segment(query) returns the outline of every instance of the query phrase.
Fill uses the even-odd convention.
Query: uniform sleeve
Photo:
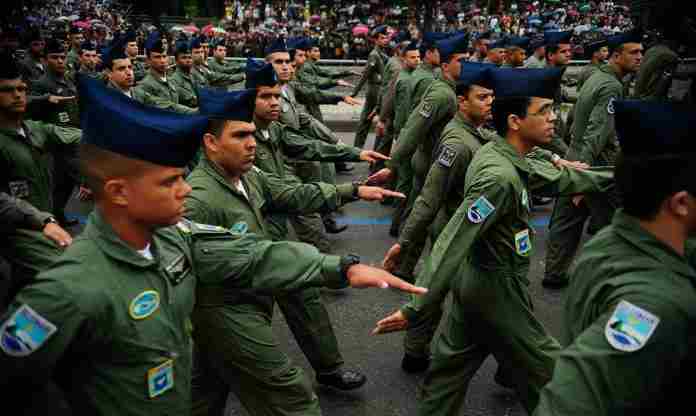
[[[207,203],[191,193],[185,198],[185,217],[196,222],[206,224],[214,224],[219,223],[211,211],[209,202]]]
[[[466,258],[471,248],[477,241],[498,219],[505,215],[509,200],[506,180],[492,172],[480,172],[468,187],[464,200],[442,232],[434,244],[430,254],[416,281],[416,285],[428,288],[428,292],[424,295],[411,297],[411,301],[401,309],[411,322],[416,315],[425,311],[434,306],[441,304],[450,288],[450,281],[457,278],[457,274],[461,264]]]
[[[448,115],[448,109],[450,105],[448,102],[449,96],[439,93],[436,89],[431,89],[426,94],[421,102],[411,114],[401,132],[397,141],[396,149],[391,153],[391,160],[386,162],[387,167],[393,169],[405,163],[409,163],[420,142],[424,140],[431,128]]]
[[[47,279],[39,277],[36,282],[20,291],[13,303],[0,320],[0,366],[3,370],[0,385],[6,383],[14,388],[25,385],[19,391],[32,384],[41,385],[50,379],[54,370],[63,357],[70,353],[82,352],[86,354],[95,341],[107,334],[97,335],[97,322],[78,306],[79,299],[61,283],[61,277],[66,277],[73,273],[84,273],[84,268],[64,266],[49,272],[54,278]]]
[[[293,291],[309,287],[325,286],[332,288],[342,288],[348,286],[348,282],[339,270],[340,257],[322,254],[314,247],[307,244],[287,241],[272,242],[254,234],[236,234],[217,227],[212,227],[218,231],[208,231],[211,227],[189,223],[191,228],[189,239],[192,253],[193,266],[200,283],[205,285],[223,283],[227,286],[249,289],[264,293],[276,293],[280,291]]]
[[[427,234],[427,228],[432,224],[444,201],[451,193],[457,191],[450,188],[454,181],[457,174],[465,174],[473,154],[469,150],[448,145],[445,138],[438,152],[438,157],[431,166],[422,190],[415,202],[412,210],[399,236],[399,242],[403,248],[408,246],[418,236]]]
[[[396,86],[398,82],[398,77],[394,76],[392,77],[384,78],[382,82],[385,84],[379,97],[378,107],[375,108],[379,115],[381,121],[391,120],[393,123],[395,112],[395,105],[394,101],[396,93]]]
[[[290,157],[299,160],[332,162],[339,161],[360,161],[360,154],[361,150],[357,148],[340,144],[330,144],[322,141],[309,139],[289,127],[285,126],[281,134],[281,143],[285,154]]]
[[[210,70],[212,71],[208,71],[206,77],[211,86],[225,86],[237,83],[244,81],[246,77],[245,74],[227,74]]]
[[[654,406],[655,398],[664,396],[663,389],[679,376],[681,365],[689,353],[689,321],[680,308],[665,303],[659,304],[655,298],[644,295],[630,295],[612,301],[598,318],[572,341],[558,356],[551,381],[541,390],[539,405],[533,414],[537,416],[558,415],[568,416],[638,414]],[[608,342],[607,325],[620,301],[626,301],[659,318],[659,323],[643,347],[633,352],[621,351]]]
[[[295,82],[293,85],[297,100],[299,102],[306,105],[310,104],[325,104],[334,105],[340,103],[343,99],[342,95],[325,92],[304,82]]]
[[[297,78],[300,83],[307,84],[311,85],[318,89],[328,89],[338,86],[337,82],[331,78],[322,77],[311,73],[305,70],[300,70],[297,75]]]
[[[613,88],[601,88],[597,101],[590,115],[584,136],[580,141],[582,147],[579,152],[579,160],[588,164],[593,165],[609,142],[614,136],[614,126],[613,107],[609,104],[613,99],[617,99],[622,96],[622,92]]]
[[[407,80],[400,80],[396,82],[395,90],[395,94],[394,98],[395,102],[394,119],[394,131],[397,132],[401,130],[408,119],[411,106],[411,97],[410,82]]]
[[[351,199],[352,191],[352,185],[344,186],[337,186],[320,182],[315,183],[299,184],[295,182],[289,182],[280,177],[270,174],[259,172],[270,198],[271,205],[274,211],[288,213],[299,213],[330,212],[341,206],[343,201],[347,201]]]
[[[363,71],[362,74],[351,95],[354,97],[357,96],[360,91],[371,75],[373,71],[377,70],[377,57],[374,53],[370,53],[368,57],[367,65]]]
[[[591,168],[583,170],[565,167],[558,168],[550,162],[542,159],[535,159],[527,157],[527,161],[534,171],[534,174],[530,176],[529,185],[530,189],[542,195],[550,196],[567,195],[598,192],[603,193],[610,191],[614,186],[613,171],[613,167],[601,167]]]
[[[158,97],[152,94],[145,89],[138,86],[133,89],[134,93],[134,99],[143,104],[165,110],[168,110],[183,114],[195,114],[198,112],[196,108],[192,108],[181,104],[175,103],[167,99]]]
[[[50,213],[41,212],[29,203],[21,199],[13,197],[3,192],[0,192],[0,233],[8,233],[13,231],[18,228],[25,228],[33,230],[42,230],[44,221],[50,217]]]

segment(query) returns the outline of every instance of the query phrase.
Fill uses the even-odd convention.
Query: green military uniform
[[[123,93],[135,100],[145,105],[182,113],[186,113],[190,112],[190,108],[180,104],[175,103],[166,99],[160,98],[152,95],[143,89],[139,88],[130,88],[128,92],[126,93],[116,86],[109,82],[107,86]]]
[[[224,60],[220,61],[213,57],[207,60],[207,64],[210,70],[214,72],[232,75],[236,74],[243,73],[245,69],[245,65],[229,63]]]
[[[237,296],[225,298],[225,306],[200,308],[194,315],[199,337],[203,338],[199,345],[219,375],[227,384],[236,386],[236,392],[245,407],[257,415],[320,414],[319,403],[302,369],[294,365],[279,347],[270,324],[272,320],[274,297],[240,292]],[[204,158],[187,179],[194,191],[186,198],[187,217],[194,220],[259,235],[268,239],[278,239],[269,226],[267,217],[274,212],[284,214],[330,210],[351,198],[352,188],[350,184],[338,188],[327,184],[298,184],[266,173],[255,167],[240,179],[246,195],[229,183],[212,161]],[[327,311],[322,303],[318,289],[310,288],[284,296],[275,297],[298,343],[317,373],[335,371],[343,362]]]
[[[410,163],[412,168],[413,176],[412,184],[402,218],[408,216],[415,200],[420,193],[433,159],[433,154],[444,128],[450,121],[457,111],[457,100],[455,92],[455,82],[442,78],[431,83],[422,100],[410,115],[407,122],[401,130],[390,160],[386,162],[387,167],[398,173],[403,170],[400,166]],[[424,244],[426,235],[421,237],[422,244]]]
[[[67,126],[79,128],[80,124],[79,109],[78,99],[65,101],[59,104],[53,104],[48,101],[49,96],[73,97],[77,97],[77,89],[73,81],[68,77],[62,77],[58,76],[49,69],[44,76],[31,84],[31,95],[29,103],[29,107],[31,118],[62,126]]]
[[[600,63],[590,63],[583,68],[578,77],[577,82],[577,91],[580,92],[584,84],[596,70],[600,68],[604,64]]]
[[[0,191],[5,192],[14,197],[22,199],[41,211],[55,214],[54,195],[55,154],[75,154],[77,145],[81,137],[81,130],[58,126],[36,121],[24,121],[23,126],[24,136],[14,129],[0,129],[0,167],[4,173],[0,185]],[[21,229],[7,236],[0,245],[3,251],[16,269],[17,284],[21,285],[37,273],[47,268],[63,250],[37,231]],[[77,169],[73,166],[72,174],[77,174]]]
[[[297,72],[296,75],[297,80],[308,85],[312,85],[318,89],[327,88],[331,88],[337,86],[336,80],[348,76],[352,75],[351,71],[345,71],[333,72],[323,69],[315,62],[310,59],[308,59]],[[324,122],[318,101],[304,103],[308,113],[318,120]]]
[[[191,75],[197,86],[222,87],[241,82],[245,80],[245,74],[229,74],[214,72],[205,65],[195,65],[195,63],[191,71]]]
[[[441,76],[441,69],[423,61],[416,69],[413,73],[410,83],[410,87],[412,94],[409,100],[409,112],[412,112],[420,103],[425,93],[435,79],[439,79]]]
[[[363,148],[370,129],[371,120],[367,118],[375,109],[379,99],[381,80],[388,57],[379,46],[375,46],[368,56],[367,64],[358,83],[353,90],[352,96],[356,97],[366,82],[367,84],[367,90],[365,103],[362,110],[358,127],[356,133],[354,144],[356,147]]]
[[[657,100],[667,100],[672,82],[673,75],[677,70],[680,60],[678,55],[666,45],[662,44],[657,44],[649,49],[645,54],[641,62],[640,67],[636,75],[633,97],[638,99]]]
[[[80,53],[77,48],[73,47],[68,51],[68,52],[66,56],[66,65],[68,69],[72,70],[76,70],[80,65],[79,57]]]
[[[515,148],[500,137],[481,148],[475,155],[467,171],[463,201],[435,243],[417,283],[429,288],[427,295],[413,299],[401,310],[411,323],[441,304],[450,288],[453,295],[452,306],[442,333],[435,346],[432,361],[424,383],[424,395],[418,415],[454,415],[459,411],[470,380],[488,355],[493,354],[498,361],[509,365],[511,379],[524,406],[528,411],[535,407],[538,391],[549,379],[553,368],[553,356],[560,348],[534,315],[530,296],[526,287],[529,283],[527,276],[533,245],[529,194],[531,190],[549,193],[576,193],[601,191],[613,179],[610,172],[595,172],[556,168],[547,161],[535,162],[521,156]]]
[[[195,300],[201,308],[219,302],[218,298],[230,294],[238,294],[241,288],[260,290],[294,290],[314,285],[346,286],[345,278],[338,273],[339,257],[323,255],[305,244],[265,242],[252,235],[243,236],[218,227],[206,226],[184,221],[175,226],[160,228],[153,234],[150,247],[152,259],[147,258],[120,240],[99,212],[91,214],[82,236],[78,237],[51,269],[38,275],[36,283],[22,290],[5,316],[0,334],[0,359],[4,382],[16,387],[21,383],[41,384],[57,374],[76,413],[110,415],[185,415],[191,413],[192,327],[190,319]],[[69,373],[53,371],[64,366],[71,369]]]
[[[177,105],[171,109],[184,114],[191,114],[196,113],[196,109],[184,105],[180,103],[179,92],[177,86],[172,82],[171,78],[161,78],[150,71],[147,75],[135,88],[135,90],[140,90],[160,100],[170,102]],[[138,93],[141,97],[146,94]]]
[[[691,397],[690,381],[693,374],[695,342],[692,329],[696,316],[696,274],[685,258],[643,228],[636,219],[618,210],[611,223],[585,245],[578,261],[564,309],[563,340],[567,347],[558,354],[552,381],[540,392],[540,401],[534,415],[608,415],[631,414],[656,415],[676,406],[689,406]]]
[[[191,108],[198,108],[198,99],[197,86],[191,74],[186,74],[181,68],[177,68],[173,74],[169,76],[170,81],[177,89],[180,104],[184,105]]]
[[[133,67],[134,77],[134,83],[138,83],[145,78],[148,72],[148,69],[144,61],[139,60],[135,57],[132,58],[130,58]]]
[[[27,53],[27,56],[23,60],[19,62],[20,69],[22,76],[23,80],[31,85],[31,83],[36,81],[43,77],[46,72],[45,65],[39,60],[35,60],[31,54],[32,53]]]
[[[593,166],[613,166],[619,148],[615,133],[613,118],[613,101],[623,97],[624,90],[622,82],[610,65],[603,65],[585,82],[574,111],[575,117],[572,129],[572,136],[569,150],[565,158],[569,160],[578,160]],[[549,235],[547,247],[545,276],[550,279],[567,279],[567,271],[580,242],[586,220],[592,215],[592,223],[599,228],[609,224],[615,208],[618,204],[615,195],[586,196],[582,204],[575,206],[571,197],[559,197],[555,203],[549,226]]]
[[[536,55],[531,55],[525,62],[524,67],[527,68],[538,69],[542,69],[546,68],[546,60],[537,58]]]
[[[403,64],[401,58],[395,55],[389,58],[383,72],[381,85],[377,103],[374,110],[379,117],[379,119],[384,125],[384,131],[383,135],[375,138],[374,150],[386,155],[390,153],[393,140],[394,98],[394,86],[399,74],[402,70]],[[383,167],[375,165],[372,170]],[[378,164],[383,166],[383,163]]]
[[[308,139],[289,127],[276,122],[271,122],[266,130],[258,129],[255,134],[257,145],[255,165],[262,170],[290,181],[302,182],[296,175],[294,166],[288,166],[287,162],[296,160],[321,161],[359,161],[360,150],[356,148],[339,144],[333,145],[316,140]],[[321,252],[329,252],[332,248],[329,242],[324,235],[321,220],[318,214],[312,215],[293,215],[289,217],[300,240],[317,245]],[[288,215],[280,213],[275,213],[269,219],[273,235],[283,238],[287,233],[287,225]]]

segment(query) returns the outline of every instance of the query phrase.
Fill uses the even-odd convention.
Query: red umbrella
[[[200,30],[204,33],[206,33],[212,30],[214,26],[211,24],[209,24],[205,26]]]
[[[189,33],[196,33],[200,31],[196,26],[192,25],[190,25],[183,27],[182,30]]]
[[[369,28],[365,25],[356,25],[352,30],[352,32],[353,36],[357,36],[364,35],[368,34],[369,30]]]
[[[78,21],[74,23],[74,26],[76,26],[80,28],[86,29],[91,27],[91,25],[89,22],[83,21]]]

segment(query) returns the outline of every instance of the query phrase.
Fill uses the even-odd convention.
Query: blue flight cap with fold
[[[51,38],[46,41],[46,43],[44,48],[44,52],[46,55],[51,54],[62,54],[66,52],[64,43],[61,39]]]
[[[506,49],[509,45],[508,40],[504,38],[491,43],[487,46],[489,51],[495,49]]]
[[[198,89],[199,103],[199,110],[201,114],[207,117],[215,119],[234,120],[248,122],[253,122],[254,105],[256,94],[256,90],[250,89],[235,91],[230,91],[202,88]]]
[[[558,68],[540,69],[518,68],[496,68],[491,70],[492,81],[492,85],[495,92],[496,99],[508,97],[529,97],[554,98],[559,87],[563,71]]]
[[[126,43],[131,42],[135,42],[137,39],[137,35],[135,31],[131,30],[130,30],[125,33],[124,38]]]
[[[181,39],[176,41],[175,46],[175,58],[182,54],[191,54],[191,43],[193,42],[190,42],[184,39],[184,40]]]
[[[246,75],[246,79],[245,88],[250,89],[255,89],[261,86],[265,86],[272,87],[278,84],[278,79],[275,71],[271,63],[266,63],[265,61],[248,58],[247,60],[245,73]]]
[[[446,39],[437,42],[437,47],[440,53],[440,58],[441,62],[447,62],[451,56],[457,54],[461,53],[465,53],[468,49],[469,44],[469,40],[467,35],[459,35]]]
[[[529,50],[533,52],[542,47],[545,47],[546,44],[544,39],[540,37],[531,40],[529,46]]]
[[[88,76],[78,76],[78,81],[81,115],[82,141],[124,156],[153,163],[162,166],[185,167],[194,156],[199,148],[201,139],[208,125],[208,117],[201,115],[185,115],[144,105],[115,90],[106,87],[101,81],[93,79]]]
[[[472,85],[478,85],[489,89],[493,89],[491,70],[497,68],[497,66],[493,64],[470,62],[461,59],[461,69],[459,77],[456,81],[456,86],[455,90],[457,95],[463,95],[466,90]]]
[[[689,104],[638,100],[617,100],[610,104],[613,108],[616,130],[622,153],[627,156],[657,156],[661,154],[669,154],[682,155],[686,153],[696,153],[696,141],[693,133],[696,129],[696,107]]]
[[[83,42],[80,45],[80,50],[83,51],[96,51],[97,49],[97,43],[91,40],[88,40]]]
[[[448,33],[442,32],[426,32],[423,36],[423,41],[433,44],[437,42],[448,38],[451,37]]]
[[[411,36],[410,32],[403,30],[399,32],[393,37],[392,41],[398,44],[399,43],[405,42],[411,40]]]
[[[192,49],[198,49],[202,48],[202,42],[200,38],[198,37],[194,37],[189,44],[191,50]]]
[[[584,53],[588,59],[590,59],[594,53],[601,49],[601,48],[609,46],[608,45],[608,43],[606,39],[602,39],[600,40],[594,41],[587,44],[583,47]]]
[[[530,46],[531,39],[527,37],[523,37],[515,36],[508,39],[508,47],[514,47],[522,49],[527,50]]]
[[[165,53],[167,52],[164,48],[159,32],[153,31],[148,37],[145,43],[145,49],[148,53],[152,52],[161,53]]]
[[[124,59],[129,58],[125,51],[128,40],[128,36],[120,36],[122,37],[115,38],[107,47],[103,48],[101,54],[103,66],[110,69],[112,68],[113,61],[119,59]]]
[[[643,38],[642,33],[636,29],[631,31],[614,35],[607,38],[607,42],[610,53],[614,52],[613,51],[626,43],[641,43]]]
[[[417,40],[412,40],[405,46],[403,50],[404,52],[416,50],[419,50],[421,45],[420,44]]]
[[[570,44],[570,41],[573,35],[573,31],[565,31],[561,32],[557,31],[545,31],[544,36],[545,46],[556,46],[560,44]]]
[[[380,34],[385,35],[387,35],[387,26],[385,25],[380,25],[376,27],[375,27],[372,32],[372,36],[376,36]]]
[[[265,53],[267,55],[278,52],[288,52],[287,42],[284,38],[278,37],[271,42],[266,48]]]

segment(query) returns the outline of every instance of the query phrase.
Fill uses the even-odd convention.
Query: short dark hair
[[[227,125],[231,120],[220,118],[209,118],[208,125],[206,129],[206,133],[212,134],[216,137],[220,137],[224,131]]]
[[[508,116],[514,114],[522,118],[526,118],[528,113],[528,109],[531,103],[531,97],[507,97],[503,98],[496,98],[492,106],[493,125],[498,134],[502,137],[506,136],[508,129]]]
[[[667,154],[656,156],[630,156],[620,155],[617,159],[614,174],[617,189],[622,202],[625,213],[642,220],[651,220],[656,217],[663,202],[673,194],[686,190],[696,198],[696,184],[693,179],[696,174],[696,166],[693,162],[693,154],[684,155]]]
[[[560,50],[560,44],[555,44],[551,45],[546,45],[545,54],[546,58],[547,57],[556,53]]]

